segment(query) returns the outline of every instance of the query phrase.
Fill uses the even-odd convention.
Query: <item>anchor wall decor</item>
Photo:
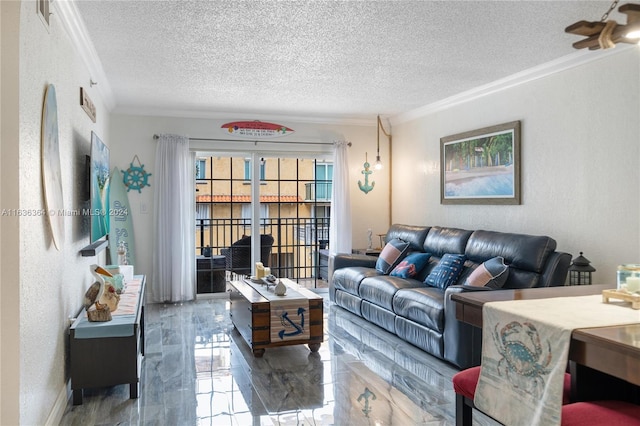
[[[363,165],[364,169],[360,172],[364,175],[364,185],[359,179],[358,183],[359,189],[366,194],[372,190],[373,190],[375,185],[375,181],[371,181],[371,184],[369,184],[369,176],[374,172],[370,170],[370,164],[368,161],[367,153],[365,153],[365,161]]]

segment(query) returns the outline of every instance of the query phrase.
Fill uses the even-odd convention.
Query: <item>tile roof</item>
[[[196,202],[209,203],[227,203],[231,202],[244,203],[251,203],[251,195],[234,195],[233,197],[229,195],[200,195],[196,197]],[[279,196],[275,195],[260,195],[260,203],[299,203],[303,202],[302,198],[294,195],[283,195]]]

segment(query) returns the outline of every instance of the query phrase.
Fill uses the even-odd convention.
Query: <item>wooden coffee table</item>
[[[288,340],[275,342],[270,341],[270,302],[251,286],[242,280],[230,281],[230,297],[231,305],[230,314],[233,325],[252,349],[254,356],[262,357],[266,348],[292,345],[307,344],[312,353],[318,351],[323,340],[323,298],[305,289],[298,289],[297,284],[290,280],[283,278],[282,281],[289,287],[294,289],[309,299],[309,327],[310,335],[309,339]]]

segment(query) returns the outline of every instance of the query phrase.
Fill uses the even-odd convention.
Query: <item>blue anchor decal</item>
[[[301,316],[301,321],[300,325],[295,324],[288,316],[288,312],[284,312],[281,316],[283,326],[286,326],[285,321],[295,328],[295,331],[287,333],[283,330],[279,331],[278,335],[282,340],[286,336],[294,336],[303,333],[304,329],[304,316],[305,308],[299,307],[297,313],[300,318]]]
[[[375,185],[375,181],[372,181],[370,185],[369,182],[369,176],[373,173],[370,169],[370,165],[367,159],[367,157],[365,157],[366,159],[364,165],[363,163],[364,170],[360,172],[365,175],[365,181],[364,185],[359,181],[358,180],[359,189],[365,193],[366,194],[371,191],[374,187]]]

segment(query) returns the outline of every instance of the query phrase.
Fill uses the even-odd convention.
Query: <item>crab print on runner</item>
[[[552,371],[548,368],[552,360],[551,344],[548,340],[542,344],[537,328],[532,323],[512,321],[498,331],[499,323],[495,327],[492,335],[497,350],[501,357],[498,362],[497,371],[500,376],[506,376],[507,380],[515,387],[521,389],[536,398],[542,395],[545,385],[545,377]]]

